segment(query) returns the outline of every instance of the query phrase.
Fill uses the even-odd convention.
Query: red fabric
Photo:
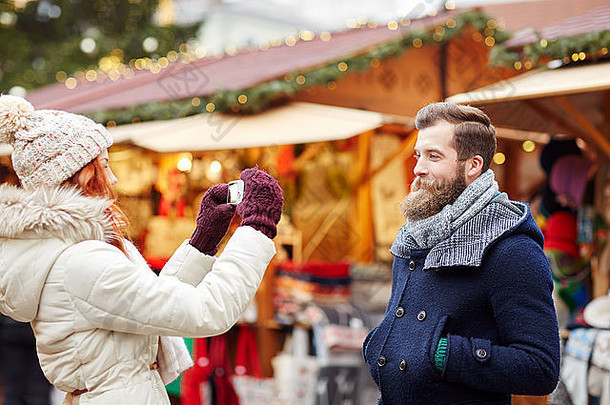
[[[213,369],[212,380],[214,385],[215,401],[215,405],[239,405],[239,399],[231,382],[231,368],[227,350],[226,335],[221,335],[210,338],[210,358]]]
[[[258,378],[262,378],[262,374],[256,340],[256,334],[253,328],[245,324],[242,324],[239,331],[237,345],[235,372],[236,376],[249,375]]]
[[[277,267],[278,271],[297,274],[308,274],[312,276],[323,278],[347,278],[350,276],[349,269],[349,263],[336,263],[318,262],[296,263],[289,261],[285,261],[278,264]]]
[[[210,404],[203,404],[203,400],[201,397],[201,384],[206,383],[212,372],[212,365],[208,354],[207,339],[203,338],[193,339],[193,354],[194,366],[190,368],[183,373],[181,378],[180,399],[182,405],[212,405]]]
[[[544,248],[545,250],[550,249],[562,251],[576,258],[580,258],[577,242],[577,219],[575,215],[566,211],[560,211],[555,213],[548,218],[545,230],[545,241]]]

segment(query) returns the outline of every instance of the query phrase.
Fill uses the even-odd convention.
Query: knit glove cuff
[[[201,200],[200,209],[196,222],[197,226],[189,242],[194,247],[204,254],[213,255],[217,253],[217,246],[227,231],[235,211],[235,206],[226,203],[228,188],[227,184],[219,184],[209,189]]]
[[[276,180],[268,174],[261,170],[254,168],[243,170],[240,177],[244,182],[244,198],[237,208],[237,212],[242,218],[241,226],[249,226],[261,232],[272,240],[277,234],[277,228],[276,226],[280,219],[282,210],[283,202],[282,190]]]
[[[443,370],[444,362],[447,354],[447,350],[448,340],[446,337],[441,337],[438,342],[434,357],[435,365],[436,369],[440,372],[444,371]]]

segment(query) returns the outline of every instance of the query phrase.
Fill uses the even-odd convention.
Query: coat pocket
[[[434,328],[427,345],[427,351],[428,363],[434,372],[438,374],[439,372],[436,367],[435,362],[435,354],[437,346],[439,341],[442,336],[446,336],[446,326],[450,316],[444,315],[438,321]]]

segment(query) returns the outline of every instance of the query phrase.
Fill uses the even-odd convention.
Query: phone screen
[[[228,190],[227,203],[235,205],[239,204],[242,200],[244,191],[244,182],[241,180],[235,180],[228,183]]]

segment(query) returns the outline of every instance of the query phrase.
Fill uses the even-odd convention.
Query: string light
[[[291,46],[290,47],[295,45],[297,41],[295,37],[291,35],[290,35],[286,37],[284,41],[287,46]]]
[[[240,94],[238,97],[238,102],[243,105],[243,104],[247,103],[248,99],[247,95],[243,94]]]
[[[211,113],[215,111],[216,107],[214,103],[210,102],[206,105],[206,111]]]
[[[339,71],[344,72],[348,70],[348,66],[346,62],[343,61],[337,64],[337,68]]]
[[[506,158],[505,154],[501,152],[497,152],[494,156],[493,159],[494,163],[498,164],[496,165],[501,165],[505,163],[506,159]]]
[[[536,145],[533,141],[529,140],[527,140],[522,143],[522,148],[524,151],[529,153],[534,151],[536,149]]]
[[[304,40],[305,41],[310,41],[314,39],[315,37],[314,33],[308,30],[301,30],[299,34],[300,39]]]
[[[327,42],[331,40],[331,33],[327,31],[324,31],[320,33],[320,38],[323,42]]]
[[[73,89],[77,87],[77,80],[73,77],[69,77],[71,78],[67,78],[64,82],[65,86],[69,89]]]

